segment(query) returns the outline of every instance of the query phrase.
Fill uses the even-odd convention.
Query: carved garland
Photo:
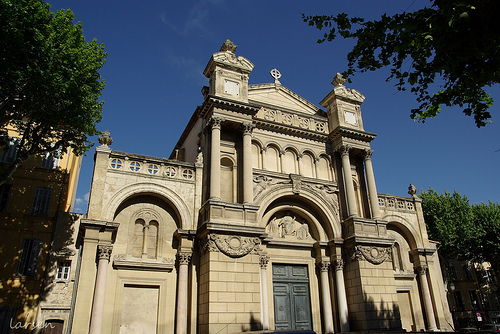
[[[349,259],[355,261],[359,261],[364,259],[373,264],[380,264],[387,260],[391,260],[391,247],[363,246],[356,246],[347,252]]]
[[[202,246],[202,250],[211,252],[214,251],[219,251],[230,257],[242,257],[250,253],[258,253],[260,250],[260,245],[261,243],[259,237],[246,237],[226,235],[211,234],[207,236],[205,243]]]

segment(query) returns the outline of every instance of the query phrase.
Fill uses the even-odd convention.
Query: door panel
[[[284,265],[278,264],[273,266],[273,291],[274,295],[275,327],[276,330],[292,329],[312,329],[308,274],[307,270],[307,266],[299,265]]]

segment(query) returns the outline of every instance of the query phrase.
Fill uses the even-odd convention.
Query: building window
[[[11,184],[4,184],[0,186],[0,212],[5,212],[10,194],[10,193],[12,186]]]
[[[59,163],[61,155],[61,151],[60,150],[56,150],[51,152],[47,152],[42,159],[41,168],[50,169],[56,169],[59,167]]]
[[[148,172],[149,174],[153,174],[154,175],[158,173],[158,167],[156,165],[152,164],[151,163],[148,167]]]
[[[170,166],[165,168],[165,172],[164,175],[168,177],[172,177],[171,178],[175,177],[176,173],[176,169],[174,167],[170,167]]]
[[[119,159],[113,159],[111,162],[111,168],[116,169],[120,169],[122,166],[122,161]]]
[[[50,203],[53,190],[50,188],[44,188],[38,187],[35,189],[35,193],[32,205],[31,211],[31,215],[40,216],[47,216],[49,212]]]
[[[182,175],[184,179],[189,179],[189,180],[193,178],[193,171],[191,170],[186,169],[182,171]]]
[[[61,280],[68,280],[71,266],[71,261],[58,261],[58,265],[56,279]]]
[[[463,266],[462,264],[463,273],[464,271],[464,276],[465,280],[470,281],[474,280],[473,279],[472,274],[470,268],[468,264],[464,264]]]
[[[493,274],[492,270],[487,270],[483,269],[482,271],[481,269],[482,278],[483,282],[487,284],[495,282],[494,281]]]
[[[447,267],[450,280],[453,280],[451,281],[457,280],[457,275],[456,270],[453,264],[449,264]]]
[[[138,171],[140,168],[140,163],[136,162],[131,162],[130,165],[130,170],[133,171]]]
[[[17,275],[24,276],[35,276],[36,274],[42,242],[41,240],[35,239],[24,239],[18,267],[17,271]]]
[[[4,334],[5,333],[10,333],[12,328],[11,321],[15,323],[13,320],[15,316],[16,310],[16,308],[12,307],[7,307],[3,306],[5,307],[0,307],[0,333]]]
[[[465,307],[463,299],[461,292],[462,291],[455,291],[454,294],[455,299],[455,303],[457,311],[464,311],[465,309]]]
[[[469,295],[472,307],[472,310],[478,310],[480,309],[478,297],[477,292],[474,290],[470,290],[469,293]]]
[[[17,147],[19,140],[19,138],[9,138],[9,142],[5,145],[0,156],[0,162],[5,163],[9,163],[13,161],[14,161],[17,155]]]

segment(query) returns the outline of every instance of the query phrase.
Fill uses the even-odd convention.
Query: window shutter
[[[32,245],[30,254],[29,261],[26,272],[27,277],[28,276],[34,276],[36,275],[39,258],[40,253],[42,244],[42,240],[32,239]]]
[[[31,215],[43,216],[47,216],[49,212],[50,203],[52,194],[52,188],[42,188],[38,187],[35,189],[35,193],[34,197],[31,211]]]

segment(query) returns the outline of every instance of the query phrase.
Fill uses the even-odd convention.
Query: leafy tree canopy
[[[427,192],[423,192],[419,195],[422,199],[423,212],[430,239],[440,242],[440,248],[443,254],[448,257],[469,260],[479,263],[486,261],[491,263],[496,269],[500,268],[500,207],[498,203],[478,204],[470,204],[467,197],[455,192],[451,195],[448,191],[440,195],[430,187]]]
[[[50,5],[41,0],[0,0],[0,147],[4,147],[9,141],[7,129],[11,128],[18,134],[17,155],[9,165],[0,167],[0,183],[5,182],[19,165],[30,156],[50,152],[56,148],[64,152],[70,146],[76,154],[83,154],[92,144],[87,138],[98,133],[96,125],[101,119],[103,101],[98,100],[105,85],[98,72],[103,65],[107,55],[104,51],[104,46],[93,40],[86,43],[83,33],[81,22],[73,24],[74,16],[71,10],[60,10],[54,14],[50,9]]]
[[[484,89],[500,81],[500,2],[496,0],[431,0],[430,6],[416,11],[397,14],[390,16],[384,14],[379,20],[367,21],[358,17],[350,17],[346,14],[307,16],[303,14],[303,21],[321,30],[328,30],[318,42],[331,41],[339,36],[356,40],[356,44],[347,56],[348,68],[343,74],[347,79],[357,71],[363,72],[389,67],[391,72],[387,80],[394,79],[398,90],[404,91],[409,88],[415,95],[419,106],[411,111],[411,118],[423,122],[430,117],[435,117],[440,111],[442,106],[459,106],[466,115],[473,116],[477,127],[484,126],[492,116],[488,110],[494,101]]]

